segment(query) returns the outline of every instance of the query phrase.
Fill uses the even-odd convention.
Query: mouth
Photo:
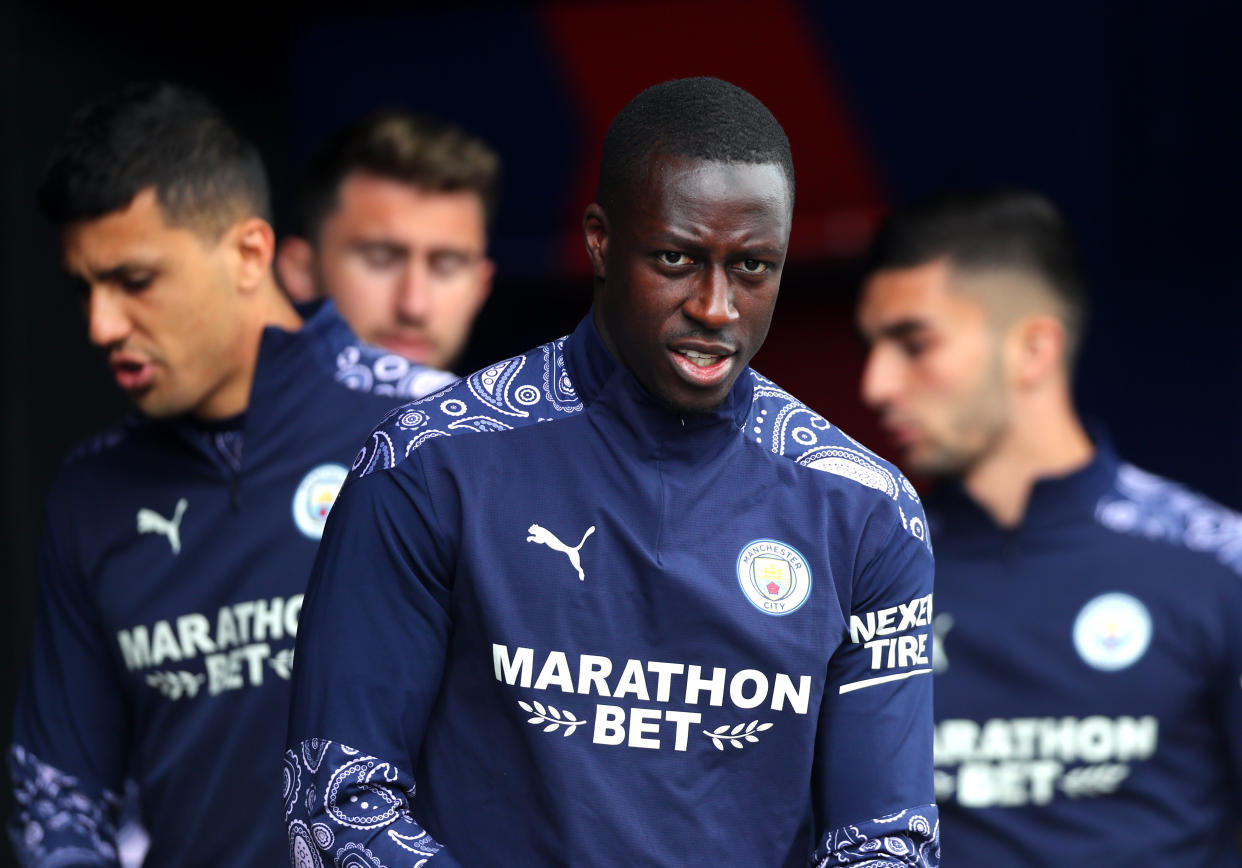
[[[694,386],[708,388],[722,384],[734,369],[735,351],[723,346],[678,347],[674,346],[669,349],[674,368],[682,379]]]
[[[152,384],[154,373],[154,367],[150,361],[134,356],[125,355],[123,356],[114,356],[109,363],[115,379],[121,389],[127,392],[138,392],[146,389]]]
[[[431,341],[421,337],[405,335],[381,335],[372,342],[384,348],[415,362],[425,363],[433,354],[434,347]]]
[[[918,427],[909,422],[896,420],[882,420],[881,426],[894,445],[899,448],[906,449],[912,446],[919,438],[919,432]]]

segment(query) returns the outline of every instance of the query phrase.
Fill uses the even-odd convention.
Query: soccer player
[[[397,111],[386,111],[365,118],[326,142],[312,159],[306,175],[302,221],[308,238],[292,236],[282,240],[276,265],[283,284],[294,298],[332,297],[344,318],[363,339],[435,368],[449,369],[464,350],[473,322],[489,294],[494,267],[486,255],[487,227],[495,207],[500,166],[498,157],[485,143],[442,121]]]
[[[61,232],[65,266],[80,285],[90,336],[140,415],[84,447],[65,464],[47,500],[41,555],[41,599],[30,666],[18,702],[10,760],[17,809],[11,835],[20,860],[27,865],[116,865],[117,796],[127,775],[136,780],[150,847],[145,866],[276,865],[286,849],[279,809],[266,796],[287,722],[290,671],[303,589],[328,511],[364,433],[395,404],[453,378],[361,345],[327,302],[296,310],[279,290],[270,267],[274,248],[264,171],[256,150],[202,96],[171,85],[144,85],[109,95],[76,114],[52,156],[38,196],[44,213]]]
[[[605,866],[937,865],[938,843],[931,773],[931,551],[918,499],[901,474],[747,365],[767,333],[786,254],[794,194],[793,164],[784,131],[758,99],[719,79],[671,81],[640,93],[614,120],[607,135],[596,202],[586,208],[582,229],[594,275],[594,306],[572,334],[476,373],[441,394],[404,407],[373,433],[333,514],[311,582],[298,650],[284,795],[293,865],[369,864]]]
[[[1242,786],[1242,519],[1177,484],[1125,464],[1102,432],[1084,429],[1071,400],[1072,373],[1086,318],[1084,280],[1065,222],[1049,202],[1036,194],[1016,191],[950,195],[892,216],[878,237],[857,316],[870,347],[861,390],[899,446],[905,469],[941,479],[927,508],[937,544],[936,685],[936,780],[950,862],[963,866],[1239,865],[1234,839]]]

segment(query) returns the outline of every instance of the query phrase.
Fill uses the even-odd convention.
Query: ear
[[[291,235],[283,238],[277,248],[275,260],[275,269],[279,282],[290,298],[297,303],[308,302],[317,297],[313,277],[313,266],[314,252],[310,242],[301,237]]]
[[[602,207],[595,202],[587,206],[583,219],[583,230],[586,249],[591,262],[593,275],[598,282],[606,278],[606,264],[609,234],[609,220]]]
[[[253,293],[262,286],[270,273],[275,249],[274,231],[268,222],[258,217],[250,217],[236,224],[231,231],[234,249],[237,255],[237,285],[244,293]]]
[[[1021,387],[1032,388],[1043,384],[1053,377],[1065,373],[1066,330],[1063,323],[1055,317],[1048,315],[1032,315],[1024,318],[1014,325],[1014,370],[1017,382]]]

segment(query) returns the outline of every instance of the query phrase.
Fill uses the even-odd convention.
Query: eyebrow
[[[371,249],[380,248],[396,250],[409,250],[411,246],[403,242],[386,238],[359,238],[351,241],[349,246],[354,249]]]
[[[914,318],[905,318],[884,325],[873,338],[858,329],[858,335],[866,344],[871,344],[882,338],[901,339],[925,330],[929,328],[929,324],[925,320]]]
[[[672,247],[690,250],[702,249],[704,245],[700,239],[672,231],[666,231],[651,235],[646,239],[647,246],[655,248]],[[741,244],[741,258],[761,257],[766,258],[779,258],[785,254],[785,250],[778,245],[774,245],[766,240],[759,240],[752,244]]]
[[[127,262],[103,270],[91,272],[89,276],[93,281],[102,283],[113,282],[123,278],[136,271],[156,270],[158,266],[154,263],[147,263]],[[66,269],[70,277],[85,280],[86,278],[76,272]]]

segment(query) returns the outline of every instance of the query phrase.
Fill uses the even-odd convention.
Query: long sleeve
[[[818,868],[862,864],[875,868],[903,866],[930,868],[939,864],[938,816],[933,802],[931,636],[933,563],[929,547],[922,533],[921,515],[894,525],[883,545],[859,573],[847,618],[850,633],[831,661],[817,737],[814,788],[818,846],[812,858]]]
[[[16,810],[10,821],[10,835],[16,854],[23,865],[89,866],[117,864],[115,833],[128,744],[128,719],[122,691],[92,599],[83,584],[81,572],[50,510],[46,514],[40,557],[41,594],[31,660],[17,703],[9,760]]]
[[[441,534],[416,454],[396,470],[377,473],[349,483],[332,512],[311,578],[299,625],[288,750],[285,755],[284,793],[291,857],[294,865],[340,864],[353,851],[386,864],[456,866],[452,856],[420,826],[409,810],[415,787],[412,775],[442,675],[450,626],[449,603],[453,559],[449,542]]]

